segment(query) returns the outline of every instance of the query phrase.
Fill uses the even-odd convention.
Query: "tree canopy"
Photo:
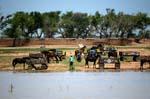
[[[100,14],[97,10],[94,15],[90,15],[86,13],[76,12],[72,12],[72,11],[64,13],[62,13],[59,11],[47,12],[43,13],[37,12],[17,12],[12,15],[4,16],[0,16],[0,23],[1,37],[16,38],[43,38],[41,37],[52,38],[56,37],[65,38],[116,38],[131,38],[129,37],[138,38],[150,38],[150,18],[146,13],[142,13],[140,12],[136,14],[129,15],[122,12],[116,13],[114,9],[109,9],[109,8],[105,11],[108,12],[104,15]]]

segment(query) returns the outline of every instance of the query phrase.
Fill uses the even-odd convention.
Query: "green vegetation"
[[[144,47],[140,46],[142,47],[136,46],[116,46],[116,48],[123,49],[134,49],[132,48],[139,49],[150,49],[150,46]]]
[[[39,52],[43,50],[48,50],[51,48],[26,48],[14,47],[16,48],[12,47],[6,47],[4,48],[0,48],[0,53],[13,53],[17,52],[15,53],[20,52]],[[59,49],[64,51],[67,50],[74,50],[74,48],[59,48]]]
[[[12,60],[16,57],[12,56],[0,56],[0,70],[2,70],[4,68],[10,68],[12,66],[11,62],[12,64]]]
[[[13,53],[26,52],[39,52],[43,50],[47,50],[51,48],[28,48],[14,47],[3,47],[5,48],[0,48],[0,52],[1,54],[4,53]],[[132,48],[139,49],[145,49],[150,50],[150,46],[145,47],[139,46],[141,47],[137,46],[114,46],[118,49],[134,49]],[[71,50],[75,50],[75,48],[57,48],[64,51]]]
[[[15,56],[0,56],[0,63],[6,63],[7,62],[8,64],[8,61],[12,60],[14,57]]]
[[[92,37],[107,38],[129,38],[131,37],[140,39],[143,38],[150,38],[150,32],[149,28],[150,24],[150,18],[146,13],[142,13],[140,12],[136,14],[132,15],[126,14],[122,12],[116,13],[114,9],[106,9],[106,15],[103,15],[98,12],[99,11],[95,12],[95,15],[89,15],[86,13],[77,12],[79,13],[70,12],[62,13],[60,11],[48,12],[44,13],[36,12],[32,12],[28,13],[24,12],[17,12],[12,15],[4,16],[0,16],[1,17],[0,24],[0,29],[2,32],[1,37],[5,38],[6,37],[11,38],[15,38],[14,41],[14,45],[15,43],[15,39],[21,38],[22,39],[38,38],[42,38],[43,36],[47,38],[52,38],[59,35],[59,37],[66,38],[88,38]]]

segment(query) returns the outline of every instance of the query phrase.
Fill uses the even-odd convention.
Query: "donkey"
[[[23,68],[25,71],[25,66],[27,58],[28,59],[30,59],[30,57],[24,57],[20,58],[17,58],[13,59],[12,64],[14,71],[15,69],[16,64],[23,64]]]

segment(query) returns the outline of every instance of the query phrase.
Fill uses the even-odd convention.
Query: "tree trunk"
[[[112,36],[112,32],[109,33],[109,38],[113,37]]]
[[[124,32],[122,32],[120,36],[122,38],[124,38]]]
[[[99,37],[101,40],[102,36],[102,33],[100,31],[99,33]]]

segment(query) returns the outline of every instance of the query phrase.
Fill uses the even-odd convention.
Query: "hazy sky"
[[[126,13],[133,14],[137,13],[138,12],[144,12],[149,14],[150,16],[150,0],[0,0],[0,13],[4,15],[5,15],[17,12],[18,11],[23,11],[27,12],[36,11],[42,12],[55,11],[59,11],[57,10],[64,12],[68,11],[79,12],[86,12],[90,14],[94,14],[97,10],[98,11],[103,14],[107,13],[106,12],[106,8],[114,8],[116,12],[122,11]]]

